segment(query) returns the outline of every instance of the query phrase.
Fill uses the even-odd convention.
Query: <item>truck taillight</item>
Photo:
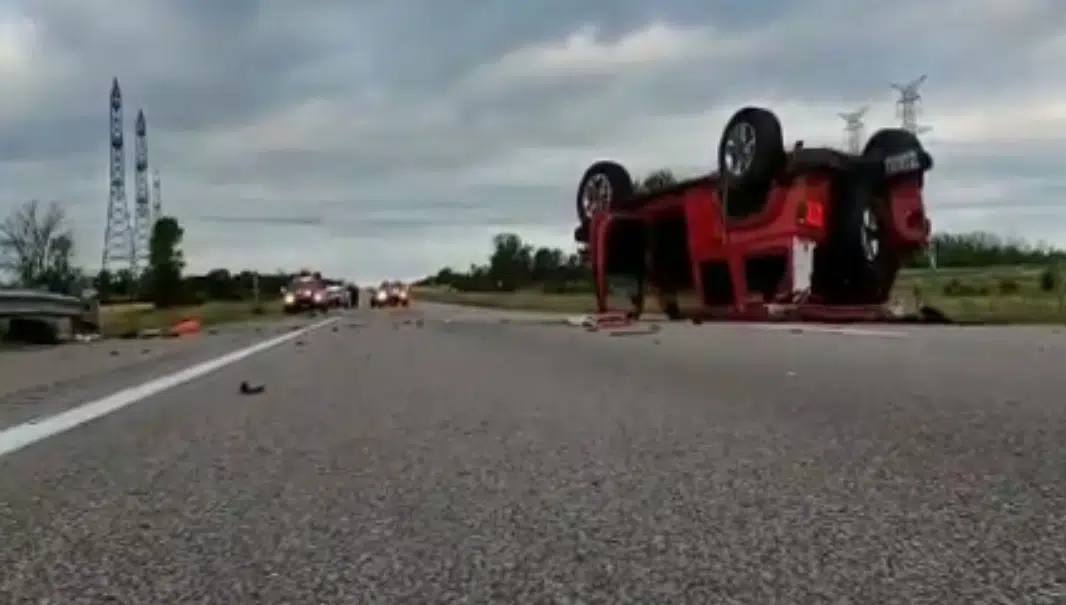
[[[808,199],[800,203],[798,207],[798,222],[802,225],[817,228],[824,228],[826,223],[825,210],[825,205],[821,200],[815,199]]]
[[[908,246],[923,246],[928,237],[932,227],[925,213],[924,203],[922,193],[922,184],[920,179],[909,179],[894,183],[890,191],[890,204],[894,235],[899,242]]]

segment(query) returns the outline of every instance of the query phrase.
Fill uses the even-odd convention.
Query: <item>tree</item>
[[[68,228],[64,210],[58,203],[53,202],[44,207],[35,199],[22,205],[0,224],[0,268],[13,274],[19,286],[31,288],[46,288],[51,291],[73,295],[82,284],[82,274],[72,263],[74,252],[74,238],[72,230]]]
[[[185,265],[180,246],[184,232],[177,220],[171,217],[163,217],[156,221],[152,231],[149,248],[148,291],[150,300],[159,308],[166,308],[182,303],[183,287],[182,273]]]
[[[499,290],[512,291],[530,283],[533,260],[533,248],[525,244],[518,235],[511,233],[505,233],[494,236],[493,245],[494,249],[489,261],[488,274]]]

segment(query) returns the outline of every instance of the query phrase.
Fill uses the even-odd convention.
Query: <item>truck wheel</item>
[[[885,223],[884,213],[887,209],[868,184],[858,183],[846,197],[839,198],[835,204],[828,249],[823,252],[824,262],[816,264],[816,271],[825,273],[815,278],[832,304],[880,304],[887,301],[901,265],[899,255],[891,248]]]
[[[576,197],[576,206],[579,221],[583,224],[589,223],[594,215],[606,210],[620,202],[632,197],[634,190],[632,178],[626,169],[618,163],[610,161],[599,161],[590,166],[586,171],[580,182]]]
[[[723,131],[718,150],[718,165],[719,175],[726,187],[732,191],[743,190],[764,186],[773,180],[783,166],[786,156],[781,124],[775,114],[767,109],[755,107],[745,107],[734,114],[727,123]]]

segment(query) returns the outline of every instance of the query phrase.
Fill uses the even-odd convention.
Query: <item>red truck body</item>
[[[925,174],[932,166],[932,159],[912,134],[890,128],[873,135],[863,154],[849,154],[826,148],[784,148],[776,118],[766,110],[747,107],[731,119],[719,148],[719,171],[644,194],[636,194],[627,171],[615,162],[596,162],[586,173],[578,192],[579,225],[574,238],[589,245],[600,312],[607,312],[612,278],[623,277],[637,289],[629,293],[629,314],[640,315],[647,288],[656,291],[668,316],[680,319],[677,292],[694,290],[699,307],[683,311],[692,318],[768,319],[775,315],[796,319],[875,319],[881,316],[903,261],[928,245],[930,230],[922,195]],[[730,145],[738,126],[748,126],[748,159],[729,158],[730,151],[745,147],[745,142]]]

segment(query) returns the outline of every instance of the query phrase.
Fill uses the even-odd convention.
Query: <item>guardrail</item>
[[[27,317],[58,318],[69,318],[81,327],[96,331],[99,327],[99,303],[94,292],[89,292],[82,298],[30,290],[0,290],[0,318]]]

